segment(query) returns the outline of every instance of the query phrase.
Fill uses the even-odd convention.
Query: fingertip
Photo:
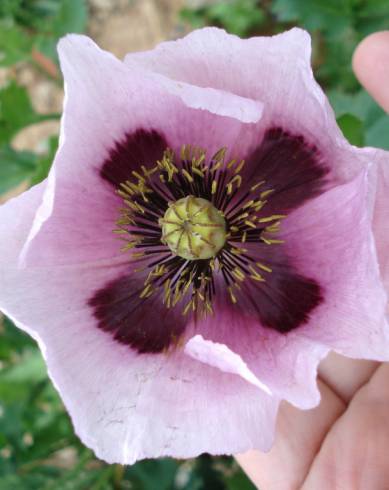
[[[370,35],[363,40],[357,47],[354,53],[352,63],[355,74],[361,83],[366,89],[385,110],[389,113],[389,31],[382,31]]]

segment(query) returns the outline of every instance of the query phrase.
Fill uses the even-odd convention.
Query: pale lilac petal
[[[270,329],[262,328],[257,319],[243,318],[235,310],[215,307],[216,317],[206,318],[197,329],[205,338],[212,338],[213,342],[226,345],[228,349],[237,355],[246,363],[249,370],[278,398],[285,399],[299,408],[308,409],[317,405],[321,399],[316,380],[318,363],[329,353],[330,348],[298,334],[296,330],[286,335]]]
[[[232,93],[210,87],[200,87],[195,85],[191,85],[181,81],[176,81],[166,77],[153,73],[147,73],[146,77],[154,81],[155,84],[163,88],[170,94],[180,98],[186,106],[195,109],[205,110],[217,115],[235,118],[245,123],[256,123],[261,119],[263,112],[263,102],[236,95]],[[140,67],[137,63],[133,64],[128,59],[127,64],[131,69],[139,71]]]
[[[369,189],[370,197],[370,207],[372,211],[372,225],[379,264],[381,277],[384,283],[387,292],[389,293],[389,152],[372,148],[361,149],[361,152],[366,159],[367,165],[369,165],[369,179],[370,185]]]
[[[191,359],[181,351],[168,355],[139,355],[115,341],[96,327],[92,312],[87,303],[97,284],[103,284],[119,276],[127,267],[103,260],[78,266],[37,267],[21,269],[17,266],[19,254],[30,231],[34,213],[42,201],[44,183],[0,207],[0,232],[7,240],[0,240],[0,309],[37,340],[47,362],[49,375],[61,395],[73,421],[77,433],[85,444],[93,449],[100,458],[112,463],[129,464],[140,458],[164,456],[193,457],[204,451],[217,454],[241,452],[250,448],[269,449],[272,442],[278,401],[262,395],[258,388],[232,374],[225,373]],[[227,434],[224,429],[227,421],[231,426]]]
[[[242,39],[216,28],[205,28],[191,33],[182,39],[162,43],[150,51],[128,54],[125,60],[130,66],[138,65],[176,80],[202,87],[211,87],[263,102],[265,106],[265,116],[267,121],[287,123],[289,128],[306,130],[319,136],[323,143],[329,141],[333,144],[332,138],[341,134],[336,126],[332,111],[323,92],[313,77],[310,61],[311,51],[310,35],[305,31],[295,28],[280,35]],[[325,128],[332,130],[330,135],[319,132]]]
[[[101,178],[100,171],[104,162],[117,143],[127,135],[140,129],[159,131],[165,138],[169,146],[177,149],[183,144],[199,145],[213,153],[229,142],[230,148],[247,146],[253,137],[255,124],[244,125],[242,121],[255,121],[261,116],[261,105],[254,101],[213,89],[206,90],[167,80],[158,84],[157,76],[141,70],[131,69],[110,54],[100,49],[87,37],[71,35],[60,41],[59,53],[65,80],[65,105],[61,131],[60,146],[49,177],[46,200],[51,206],[51,213],[38,211],[31,242],[25,252],[26,263],[39,265],[58,264],[69,264],[120,256],[120,243],[112,231],[122,202],[111,187]]]
[[[224,372],[235,374],[262,390],[269,395],[273,395],[270,389],[256,377],[239,355],[230,350],[226,345],[206,340],[200,335],[196,335],[187,342],[184,350],[187,355],[199,361],[219,369]]]
[[[21,251],[30,233],[36,212],[41,203],[46,183],[44,182],[35,186],[16,198],[11,199],[0,207],[1,212],[0,227],[0,236],[3,237],[0,241],[0,265],[3,267],[15,267],[18,262]]]
[[[349,183],[330,190],[293,212],[283,223],[282,236],[289,257],[300,273],[317,281],[323,288],[324,302],[311,312],[309,322],[286,334],[262,327],[256,319],[251,319],[222,304],[215,306],[217,318],[209,318],[201,323],[200,332],[205,337],[224,344],[246,362],[250,371],[276,395],[301,408],[311,408],[321,400],[316,381],[317,365],[331,349],[348,356],[381,360],[389,360],[389,329],[385,318],[386,295],[381,284],[371,230],[367,197],[367,180],[365,172]],[[270,246],[267,264],[276,269],[277,256]],[[264,289],[271,287],[271,282],[264,282]]]
[[[284,224],[283,238],[288,251],[294,263],[302,273],[318,281],[322,287],[325,300],[313,313],[310,323],[300,329],[304,336],[329,347],[346,356],[380,360],[389,360],[389,330],[386,311],[387,295],[380,280],[380,274],[370,220],[367,195],[368,183],[367,173],[363,172],[360,176],[349,183],[332,189],[294,212]]]
[[[109,268],[102,262],[99,267],[72,267],[28,269],[24,271],[6,271],[2,278],[1,308],[22,327],[26,325],[34,331],[46,358],[49,374],[60,393],[70,414],[77,433],[85,444],[93,449],[100,458],[112,463],[130,464],[139,459],[158,456],[193,457],[205,451],[215,454],[241,452],[250,448],[269,449],[272,442],[278,400],[261,394],[258,388],[233,374],[225,373],[191,359],[179,351],[170,355],[139,355],[114,341],[95,326],[90,310],[85,307],[87,296],[97,282],[101,283],[118,273],[113,266]],[[229,431],[224,430],[227,422]]]

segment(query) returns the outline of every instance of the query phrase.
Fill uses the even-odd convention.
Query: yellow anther
[[[248,201],[246,204],[244,204],[242,209],[245,209],[250,207],[254,205],[255,201],[253,200]]]
[[[254,267],[250,266],[249,265],[249,269],[251,273],[251,274],[249,277],[254,280],[260,282],[265,282],[265,281],[264,277],[255,270]]]
[[[236,183],[237,188],[239,188],[242,182],[242,179],[240,175],[235,175],[229,182],[227,185],[227,194],[231,194],[232,192],[234,182],[235,183]]]
[[[261,200],[265,198],[269,195],[274,192],[274,189],[269,189],[265,191],[264,191],[260,194],[260,198]]]
[[[132,174],[139,179],[140,182],[145,182],[145,181],[144,177],[140,175],[137,171],[132,171]]]
[[[237,303],[237,299],[232,290],[232,287],[230,286],[229,285],[228,290],[232,303],[236,304]]]
[[[247,218],[250,215],[248,214],[250,213],[246,212],[241,214],[235,219],[240,220]]]
[[[286,215],[277,214],[266,217],[262,218],[261,217],[258,221],[261,223],[264,223],[272,221],[281,219],[286,217]]]
[[[226,152],[226,148],[224,147],[220,149],[220,150],[215,153],[211,159],[211,161],[219,162],[223,162],[225,157]]]
[[[272,271],[272,269],[271,268],[267,266],[262,263],[258,262],[256,262],[256,266],[265,271],[271,273]]]
[[[243,222],[248,226],[254,229],[256,229],[257,228],[255,224],[252,221],[246,220]]]
[[[254,202],[254,208],[255,212],[257,212],[262,209],[264,205],[265,205],[267,201],[259,201],[261,200]]]
[[[183,315],[185,316],[188,312],[192,306],[193,302],[193,299],[191,299],[186,305],[183,310]]]
[[[192,172],[203,178],[204,176],[204,172],[200,170],[200,169],[195,166],[192,166]]]
[[[145,298],[151,296],[153,292],[153,289],[151,284],[147,284],[145,288],[143,290],[140,295],[140,298]]]
[[[284,243],[284,240],[276,239],[269,239],[265,237],[261,236],[261,240],[266,244],[270,245],[275,244],[280,244]]]
[[[236,279],[242,282],[245,278],[245,276],[243,272],[237,267],[235,267],[232,272],[232,273]]]
[[[244,248],[233,248],[235,247],[231,248],[231,253],[233,253],[235,255],[239,255],[247,253],[248,250]]]
[[[245,165],[245,161],[243,160],[242,160],[237,167],[234,172],[236,174],[240,173],[240,172],[244,166]]]
[[[253,191],[254,191],[259,187],[265,183],[265,181],[261,181],[256,184],[252,186],[250,190]]]
[[[191,183],[195,180],[193,178],[186,169],[182,169],[182,173],[187,180]]]

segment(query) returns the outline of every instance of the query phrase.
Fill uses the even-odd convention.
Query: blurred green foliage
[[[192,27],[200,28],[209,25],[216,25],[224,27],[228,32],[242,36],[246,36],[257,31],[266,20],[266,15],[263,9],[259,7],[257,0],[234,0],[227,2],[217,2],[205,3],[196,9],[184,8],[181,12],[181,18],[190,23]]]
[[[20,61],[31,59],[32,50],[36,50],[56,60],[57,56],[55,48],[58,38],[69,32],[83,32],[86,26],[87,16],[87,9],[85,0],[1,0],[0,5],[0,65],[8,66]]]
[[[253,486],[231,458],[212,458],[206,455],[190,461],[177,461],[169,459],[142,462],[127,468],[98,461],[89,449],[84,448],[74,433],[71,423],[55,390],[48,379],[44,363],[34,341],[15,328],[7,318],[0,322],[0,490],[52,490],[102,489],[167,490],[253,490]],[[358,84],[351,70],[351,55],[358,41],[373,31],[388,28],[389,0],[250,0],[202,1],[198,7],[182,9],[181,19],[193,26],[216,25],[243,37],[259,34],[273,34],[296,25],[309,29],[313,38],[313,61],[316,77],[328,94],[342,130],[352,144],[377,146],[389,149],[389,118]],[[0,0],[0,66],[9,68],[9,79],[0,89],[0,197],[20,184],[32,185],[46,178],[58,144],[58,137],[49,138],[44,152],[18,151],[13,143],[15,136],[27,126],[57,118],[59,114],[39,114],[33,107],[27,89],[19,84],[13,70],[21,63],[27,63],[54,79],[57,75],[55,46],[58,38],[67,32],[84,32],[88,18],[87,0]]]

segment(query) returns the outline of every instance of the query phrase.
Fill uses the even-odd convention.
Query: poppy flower
[[[316,383],[317,365],[331,349],[350,357],[388,360],[387,293],[389,270],[387,235],[389,154],[379,150],[355,148],[347,143],[338,129],[332,110],[310,71],[310,36],[298,28],[276,36],[242,40],[212,27],[193,32],[182,40],[164,43],[152,51],[128,55],[123,63],[84,36],[69,35],[60,42],[59,51],[66,93],[59,148],[47,180],[0,208],[0,308],[38,341],[47,363],[48,371],[71,416],[78,436],[107,462],[132,463],[138,459],[157,456],[191,457],[205,451],[213,454],[242,452],[251,448],[270,449],[277,411],[281,399],[305,410],[318,404],[320,398]]]

